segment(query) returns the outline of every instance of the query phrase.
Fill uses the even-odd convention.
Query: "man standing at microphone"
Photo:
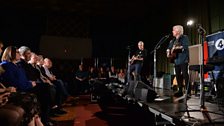
[[[130,65],[131,63],[130,69],[130,73],[132,73],[134,77],[134,80],[137,81],[141,81],[141,68],[142,70],[144,60],[147,56],[147,51],[148,50],[144,49],[144,43],[143,41],[139,41],[138,44],[138,49],[135,53],[130,60]]]
[[[171,40],[167,49],[167,57],[172,60],[173,60],[174,65],[175,69],[176,76],[178,87],[178,91],[175,93],[174,94],[175,97],[179,97],[183,95],[183,78],[185,82],[185,85],[186,89],[189,82],[188,68],[189,58],[189,50],[188,48],[189,44],[189,40],[187,36],[185,35],[183,35],[184,29],[183,31],[183,26],[179,25],[175,25],[174,27],[173,25],[173,30],[172,32],[174,37],[175,38]],[[190,96],[191,88],[191,86],[189,86],[188,89],[188,96]]]

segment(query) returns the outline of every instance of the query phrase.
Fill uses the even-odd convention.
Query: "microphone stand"
[[[201,83],[200,88],[201,86],[200,95],[200,105],[201,109],[206,109],[204,103],[205,102],[204,99],[204,37],[206,36],[204,36],[206,32],[205,31],[201,26],[200,24],[198,27],[198,29],[199,37],[201,41],[202,48],[201,52],[202,56],[201,62],[202,61],[201,65],[200,66],[200,85]]]
[[[157,75],[157,69],[156,71],[157,67],[157,64],[156,66],[157,61],[156,58],[157,60],[156,55],[156,50],[160,48],[160,44],[161,45],[168,39],[170,35],[165,35],[167,36],[162,37],[154,48],[154,49],[151,53],[151,54],[154,53],[154,70],[153,79],[154,81],[153,86],[154,88],[156,84],[157,86],[156,82],[157,83],[156,79]]]
[[[129,62],[131,55],[130,57],[131,53],[131,49],[129,45],[127,48],[128,52],[128,64],[127,77],[127,81],[126,85],[128,85],[130,80],[130,67],[131,65],[130,60]]]

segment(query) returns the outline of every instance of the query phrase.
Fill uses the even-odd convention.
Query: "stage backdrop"
[[[44,57],[46,57],[58,59],[70,59],[68,60],[87,58],[91,58],[92,54],[92,40],[87,38],[79,38],[65,37],[47,36],[43,36],[41,37],[40,46],[40,53],[44,55]]]
[[[221,57],[224,58],[224,32],[222,31],[223,32],[219,32],[206,36],[206,39],[208,43],[209,58],[217,57]],[[219,73],[224,70],[224,64],[220,64],[222,65],[217,65],[215,66],[214,75],[217,80],[218,75],[220,75]]]

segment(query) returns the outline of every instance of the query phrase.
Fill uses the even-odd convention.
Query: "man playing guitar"
[[[140,77],[142,67],[143,65],[144,59],[145,59],[147,55],[147,51],[148,50],[144,49],[144,43],[141,41],[139,41],[138,44],[138,50],[136,52],[129,61],[130,65],[131,63],[130,69],[130,73],[132,73],[134,77],[135,82],[136,81],[140,81],[141,79],[141,75]]]
[[[173,31],[172,31],[174,38],[175,39],[171,40],[167,49],[167,57],[171,59],[173,58],[174,60],[173,62],[174,64],[176,76],[178,86],[178,90],[174,95],[174,96],[179,97],[183,95],[183,79],[185,80],[185,84],[186,88],[185,88],[186,90],[188,85],[189,79],[188,71],[189,55],[189,50],[188,48],[189,44],[189,40],[187,36],[185,35],[183,35],[183,26],[179,25],[177,25],[173,27]],[[189,96],[191,91],[190,89],[190,86],[189,86],[188,94]]]

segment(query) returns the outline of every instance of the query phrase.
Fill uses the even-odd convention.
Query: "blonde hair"
[[[8,46],[4,51],[2,56],[1,61],[6,61],[11,62],[16,59],[16,52],[17,48],[13,46]]]

